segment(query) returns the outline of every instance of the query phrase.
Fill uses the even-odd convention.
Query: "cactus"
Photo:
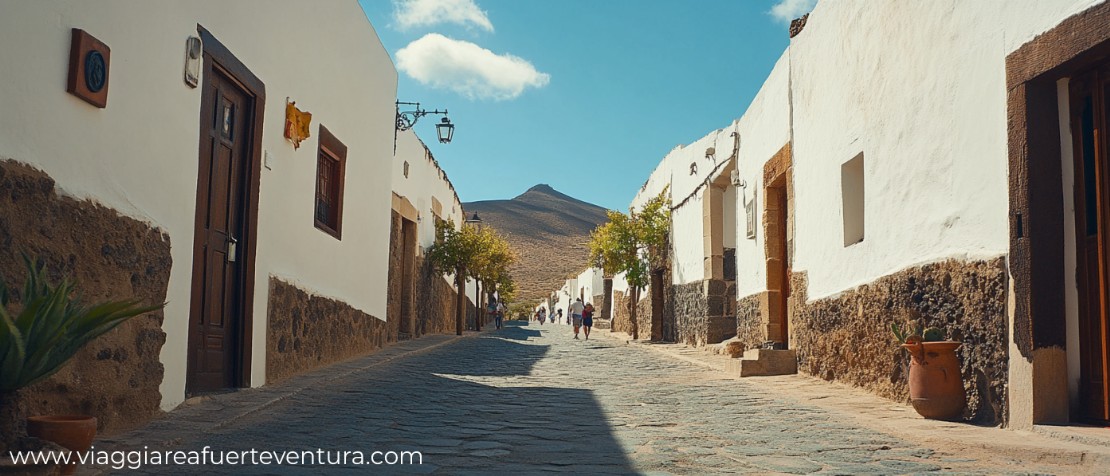
[[[923,341],[928,342],[932,342],[941,341],[945,340],[945,335],[944,331],[938,328],[930,327],[925,330],[923,336]]]

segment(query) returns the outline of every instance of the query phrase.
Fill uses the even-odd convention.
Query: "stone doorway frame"
[[[792,165],[792,144],[787,142],[764,166],[763,183],[763,224],[767,291],[763,293],[760,305],[766,332],[766,339],[782,345],[784,349],[789,347],[789,303],[790,291],[789,286],[791,263],[791,251],[794,211]]]
[[[395,319],[395,324],[390,325],[400,341],[414,336],[415,312],[416,272],[415,265],[417,254],[419,212],[408,199],[394,193],[392,200],[392,210],[395,224],[391,226],[390,249],[398,248],[399,256],[395,259],[391,255],[389,264],[391,278],[398,281],[398,286],[396,300],[388,305],[387,319]]]

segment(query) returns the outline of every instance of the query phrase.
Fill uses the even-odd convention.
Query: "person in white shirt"
[[[496,308],[495,317],[495,321],[496,329],[501,329],[502,327],[503,318],[506,308],[503,301],[498,301]]]
[[[579,333],[582,322],[582,314],[584,310],[584,305],[581,298],[578,298],[575,302],[570,305],[569,310],[572,320],[574,328],[574,339],[579,339]]]

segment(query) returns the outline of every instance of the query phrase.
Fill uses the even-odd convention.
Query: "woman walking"
[[[583,310],[582,317],[582,321],[583,331],[585,336],[585,340],[589,340],[590,333],[592,326],[592,319],[594,311],[594,308],[591,303],[586,303]]]

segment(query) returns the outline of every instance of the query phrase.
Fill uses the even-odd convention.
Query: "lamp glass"
[[[442,143],[450,143],[452,139],[454,126],[447,117],[444,117],[436,127],[439,140]]]

